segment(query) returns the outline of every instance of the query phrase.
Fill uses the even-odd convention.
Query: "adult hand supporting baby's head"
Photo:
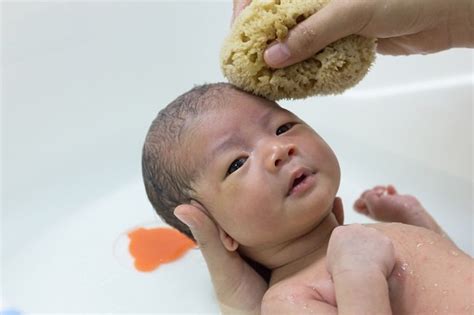
[[[188,226],[199,246],[208,267],[220,307],[223,314],[260,314],[261,302],[264,294],[268,288],[268,284],[264,280],[239,254],[237,251],[231,251],[227,250],[221,240],[218,228],[214,222],[206,213],[199,204],[184,204],[177,207],[174,212],[175,216]],[[336,196],[332,210],[338,222],[342,225],[344,219],[342,202],[340,198]]]
[[[248,265],[236,251],[227,251],[219,236],[219,231],[216,225],[206,213],[197,206],[187,204],[178,206],[175,210],[175,215],[184,223],[189,227],[198,244],[207,264],[220,307],[223,314],[260,314],[261,302],[264,294],[268,287],[267,283],[263,279],[253,268]]]

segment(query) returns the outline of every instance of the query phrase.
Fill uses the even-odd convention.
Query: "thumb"
[[[252,0],[233,0],[233,12],[231,20],[231,23],[232,25],[235,19],[243,10],[244,8],[250,4]]]
[[[232,286],[234,282],[240,281],[243,261],[238,252],[231,252],[226,249],[220,238],[218,228],[212,219],[208,216],[203,208],[199,205],[182,204],[175,208],[174,215],[189,227],[198,245],[205,260],[217,292],[221,289],[226,294],[228,286]]]
[[[282,68],[304,60],[312,56],[334,41],[349,35],[359,32],[370,20],[372,9],[369,5],[362,5],[357,1],[333,0],[329,4],[294,27],[289,33],[287,38],[281,42],[272,43],[264,53],[265,62],[271,67],[276,68]]]
[[[219,233],[218,229],[212,220],[207,216],[205,212],[196,206],[184,204],[175,208],[174,215],[181,221],[189,227],[195,239],[203,253],[210,247],[210,251],[217,251],[221,250],[221,246],[225,250],[222,243],[219,238]]]

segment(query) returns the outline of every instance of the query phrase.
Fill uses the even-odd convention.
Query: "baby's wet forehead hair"
[[[174,209],[181,204],[189,204],[193,198],[194,192],[191,186],[197,175],[196,170],[184,157],[190,154],[186,152],[186,144],[189,133],[189,128],[197,117],[208,110],[225,105],[231,91],[241,91],[229,83],[215,83],[197,86],[177,98],[160,111],[148,130],[142,152],[142,173],[147,196],[155,210],[162,219],[188,236],[193,238],[189,228],[176,218],[173,213]]]

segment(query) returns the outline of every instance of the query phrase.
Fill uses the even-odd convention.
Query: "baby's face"
[[[231,103],[201,115],[193,129],[191,148],[193,154],[190,158],[204,161],[200,175],[194,186],[198,199],[224,231],[240,244],[246,246],[266,246],[280,243],[305,234],[311,230],[329,213],[340,182],[340,170],[336,157],[331,149],[315,131],[293,114],[279,107],[274,103],[245,93],[232,91],[227,100]]]

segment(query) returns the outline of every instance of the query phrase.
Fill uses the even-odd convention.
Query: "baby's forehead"
[[[227,90],[211,101],[206,106],[207,108],[203,110],[203,117],[213,116],[217,116],[221,119],[231,120],[236,116],[247,121],[253,121],[258,122],[258,116],[269,111],[269,114],[289,113],[287,110],[281,107],[275,102],[243,91]]]

